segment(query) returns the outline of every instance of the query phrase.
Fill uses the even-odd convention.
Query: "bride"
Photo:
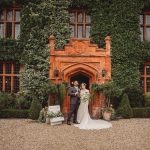
[[[88,107],[90,95],[89,90],[86,89],[86,84],[84,83],[81,84],[80,99],[81,103],[80,104],[77,115],[77,120],[79,124],[75,124],[74,126],[79,128],[82,129],[99,129],[112,127],[112,124],[106,121],[102,120],[93,120],[91,119],[88,111]]]

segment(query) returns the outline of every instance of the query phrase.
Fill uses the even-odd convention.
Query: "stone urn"
[[[46,117],[46,124],[50,124],[50,118],[48,117]]]
[[[111,119],[111,112],[104,111],[103,116],[104,120],[110,121]]]

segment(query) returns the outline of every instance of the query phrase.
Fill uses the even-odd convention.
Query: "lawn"
[[[94,130],[81,130],[73,126],[68,126],[65,124],[57,126],[52,126],[42,123],[38,123],[34,121],[27,119],[0,119],[0,150],[150,150],[150,119],[124,119],[116,121],[112,121],[113,127],[108,129]]]

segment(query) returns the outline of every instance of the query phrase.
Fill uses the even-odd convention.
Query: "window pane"
[[[20,64],[14,64],[14,74],[19,74],[20,68]]]
[[[90,23],[91,21],[91,17],[88,15],[86,15],[86,23]]]
[[[9,76],[10,77],[6,77],[5,86],[6,89],[4,90],[7,92],[11,92],[11,77]]]
[[[0,38],[4,38],[4,24],[0,24]]]
[[[83,17],[82,13],[78,13],[78,23],[82,23],[83,21]]]
[[[15,20],[15,21],[19,22],[20,20],[20,11],[16,11]]]
[[[0,64],[0,74],[3,74],[3,64]]]
[[[72,24],[70,27],[71,37],[75,37],[75,33],[74,26]]]
[[[146,15],[146,25],[150,25],[150,15]]]
[[[143,34],[143,27],[140,27],[140,30],[141,34],[140,35],[141,41],[143,41],[143,37],[144,39]]]
[[[150,65],[146,65],[146,74],[149,75],[150,75]]]
[[[20,33],[20,24],[15,24],[15,39],[17,39]]]
[[[12,64],[8,63],[6,65],[6,74],[11,74],[11,65]]]
[[[14,79],[14,91],[16,94],[19,90],[19,77],[15,76]]]
[[[7,21],[12,21],[12,11],[7,11]]]
[[[147,38],[148,41],[150,41],[150,28],[146,28]]]
[[[2,91],[3,83],[3,78],[4,77],[0,76],[0,91]]]
[[[4,16],[3,11],[0,11],[0,21],[3,21],[4,20]]]
[[[86,38],[89,38],[90,36],[90,26],[86,26]]]
[[[78,26],[78,38],[82,38],[82,34],[83,30],[82,26]]]
[[[75,13],[70,13],[70,23],[74,23],[75,21]]]
[[[12,23],[7,22],[9,23],[5,24],[7,25],[6,28],[6,37],[11,38],[12,36]]]

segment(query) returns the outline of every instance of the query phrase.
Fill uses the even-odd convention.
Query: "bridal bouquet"
[[[89,93],[90,92],[86,92],[80,96],[80,100],[84,102],[88,101],[90,96]]]

